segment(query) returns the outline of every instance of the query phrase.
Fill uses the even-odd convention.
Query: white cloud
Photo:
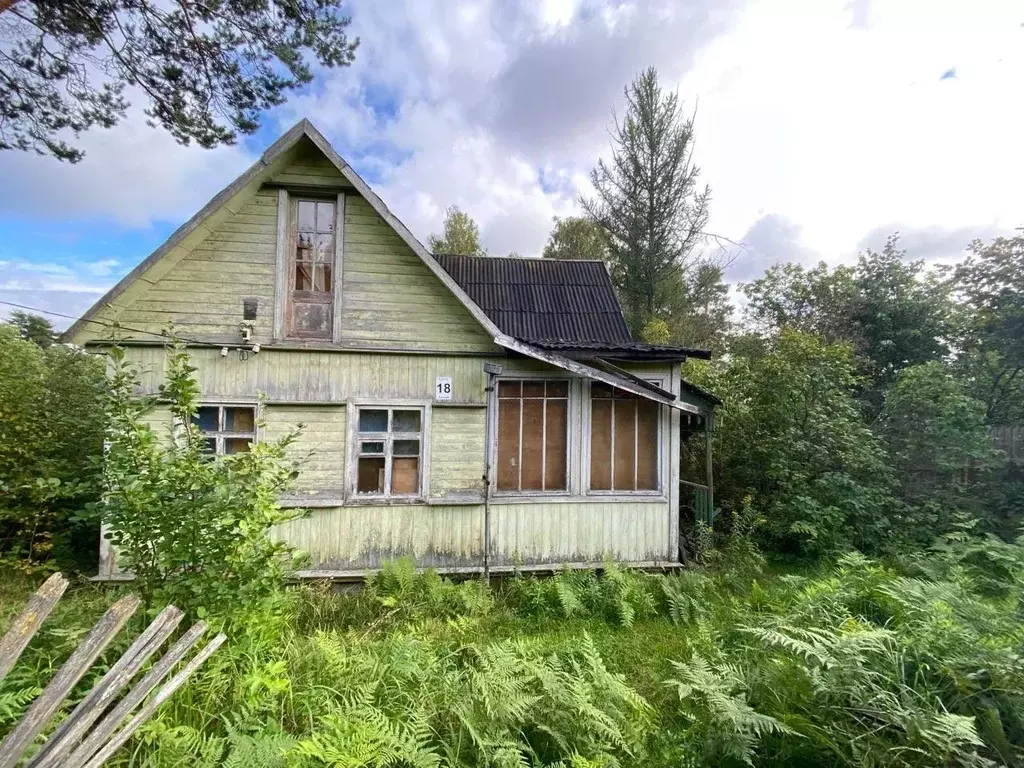
[[[974,236],[991,236],[1024,224],[1024,144],[1018,137],[1024,106],[1017,96],[1024,78],[1024,29],[1016,1],[988,0],[970,5],[904,0],[758,0],[699,0],[685,4],[664,0],[549,0],[542,2],[403,0],[396,4],[352,0],[353,33],[363,37],[353,68],[322,73],[313,92],[294,97],[270,118],[281,129],[308,115],[421,238],[439,229],[446,205],[457,204],[477,219],[490,252],[539,255],[554,215],[573,214],[595,160],[608,149],[612,109],[621,110],[622,88],[640,69],[653,64],[697,116],[696,159],[713,191],[711,230],[731,239],[749,241],[729,271],[733,279],[748,279],[777,259],[845,261],[897,228],[913,257],[946,259]],[[254,159],[242,148],[186,149],[134,118],[111,132],[96,131],[83,137],[88,159],[76,167],[15,153],[0,154],[0,174],[11,181],[0,188],[0,205],[8,215],[45,218],[100,217],[128,226],[185,218]],[[118,266],[102,260],[85,269],[100,278]]]
[[[103,259],[97,261],[84,264],[86,270],[93,275],[100,276],[109,276],[120,263],[118,259]]]
[[[73,165],[47,157],[10,151],[0,153],[0,177],[6,181],[0,188],[0,208],[8,215],[40,220],[108,219],[123,227],[144,227],[155,221],[181,221],[188,217],[255,160],[242,147],[224,147],[213,150],[179,146],[167,133],[149,127],[140,113],[134,110],[125,121],[109,131],[97,129],[83,134],[78,143],[86,152],[85,160]]]

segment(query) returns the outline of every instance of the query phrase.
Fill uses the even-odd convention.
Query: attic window
[[[334,201],[305,199],[293,199],[291,220],[293,228],[291,240],[289,278],[289,300],[287,310],[288,336],[300,338],[330,339],[332,335],[334,303],[335,238],[336,208]]]
[[[282,339],[340,340],[341,273],[343,262],[345,193],[330,196],[310,195],[292,195],[284,188],[278,190],[277,275],[274,314],[274,338]]]

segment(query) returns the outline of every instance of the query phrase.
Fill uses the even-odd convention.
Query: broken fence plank
[[[104,614],[60,669],[40,696],[35,700],[21,720],[0,746],[0,768],[12,768],[17,765],[26,750],[48,723],[72,689],[88,670],[96,659],[136,610],[140,602],[138,597],[133,595],[122,598]]]
[[[159,649],[181,621],[184,612],[173,606],[168,606],[154,620],[53,733],[39,751],[28,764],[26,768],[57,768],[61,757],[66,754],[115,699],[151,656]]]
[[[107,759],[117,751],[128,739],[155,711],[165,701],[205,662],[207,658],[225,642],[226,636],[221,632],[176,674],[151,700],[147,702],[125,727],[119,732],[87,763],[83,768],[100,768]]]
[[[0,641],[0,681],[4,678],[17,661],[26,646],[67,589],[69,582],[61,573],[53,573],[38,589],[29,600],[26,606]]]
[[[104,742],[117,728],[121,723],[169,673],[173,666],[184,657],[206,631],[207,627],[205,622],[200,621],[188,630],[141,680],[93,729],[64,762],[63,768],[81,768],[102,747]]]

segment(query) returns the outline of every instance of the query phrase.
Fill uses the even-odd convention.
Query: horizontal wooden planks
[[[454,495],[483,494],[485,423],[486,408],[452,408],[439,406],[432,409],[430,445],[430,494],[434,499]]]
[[[455,297],[398,236],[395,232],[380,219],[365,200],[351,195],[346,202],[342,316],[343,340],[400,342],[405,346],[429,348],[485,351],[494,348],[490,337]]]
[[[337,407],[268,405],[264,408],[263,417],[265,425],[262,439],[277,440],[302,425],[298,438],[290,448],[291,457],[300,461],[299,476],[296,482],[296,490],[301,491],[342,488],[344,484],[346,438],[346,410],[344,406]]]

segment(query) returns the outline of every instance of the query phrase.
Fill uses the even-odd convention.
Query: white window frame
[[[670,433],[670,415],[666,414],[668,407],[659,405],[657,428],[655,465],[657,469],[657,483],[655,489],[592,489],[591,484],[591,475],[593,423],[591,386],[593,382],[588,379],[584,384],[582,410],[584,415],[583,482],[585,495],[615,497],[621,496],[662,498],[666,496],[665,485],[666,470],[665,463],[665,435]],[[614,411],[611,424],[613,440],[611,451],[611,460],[610,475],[614,484],[614,440],[615,424]],[[634,486],[636,483],[638,442],[636,438],[637,421],[634,425]],[[643,380],[650,384],[665,389],[665,379],[643,376]]]
[[[430,405],[423,402],[374,402],[360,401],[348,403],[348,480],[346,484],[346,503],[354,504],[409,503],[423,503],[429,491],[428,480],[429,476],[428,445],[430,422]],[[394,440],[418,440],[420,445],[418,460],[418,490],[412,494],[395,494],[391,492],[393,457],[393,444]],[[362,442],[384,442],[385,473],[383,493],[359,493],[358,488],[358,465]],[[388,412],[388,430],[384,432],[359,432],[359,415],[362,410],[382,410]],[[418,433],[392,431],[393,411],[418,411],[420,415],[420,429]]]
[[[236,439],[251,438],[250,442],[254,445],[260,441],[260,433],[261,411],[259,402],[245,401],[204,401],[197,404],[197,413],[199,408],[218,408],[217,429],[212,431],[202,429],[196,424],[202,439],[212,438],[216,440],[214,455],[218,456],[237,455],[224,453],[225,439]],[[224,430],[225,408],[245,408],[253,410],[254,426],[252,432],[236,432]]]
[[[323,195],[312,192],[291,192],[283,188],[278,190],[276,254],[276,276],[274,318],[274,338],[278,340],[291,340],[304,342],[337,343],[341,341],[342,331],[342,299],[344,256],[344,235],[346,192],[334,194],[326,191]],[[292,335],[287,325],[286,306],[291,299],[290,295],[292,264],[297,228],[297,205],[299,201],[335,202],[335,237],[334,260],[332,267],[332,331],[329,338],[311,338]]]
[[[574,428],[574,420],[578,411],[576,406],[578,395],[578,377],[562,373],[542,371],[532,372],[525,371],[506,373],[496,379],[491,429],[490,462],[491,469],[490,490],[491,496],[502,498],[513,498],[536,497],[546,498],[565,497],[576,495],[574,479],[572,471],[573,458],[577,455],[575,441],[578,430]],[[534,382],[561,381],[567,382],[566,445],[566,465],[565,469],[566,485],[565,489],[541,490],[534,489],[522,490],[499,489],[497,484],[499,447],[498,425],[499,397],[498,390],[502,381]],[[545,407],[544,436],[542,443],[542,467],[546,467],[546,437],[547,421]],[[522,440],[522,409],[520,409],[520,430],[519,463],[521,487]]]

